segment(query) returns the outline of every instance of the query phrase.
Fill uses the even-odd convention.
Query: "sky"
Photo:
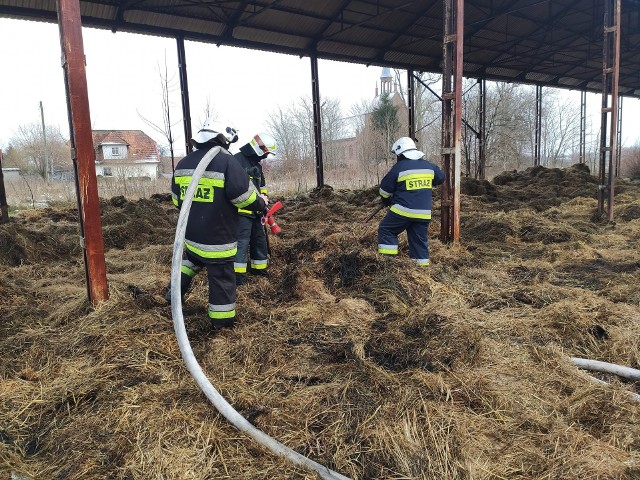
[[[311,97],[310,64],[309,58],[187,41],[185,46],[192,124],[195,133],[204,120],[207,99],[218,116],[225,119],[239,130],[239,145],[245,143],[256,133],[268,130],[267,123],[270,114],[280,108],[284,109],[302,97]],[[170,97],[172,122],[178,122],[173,131],[176,138],[174,146],[178,153],[185,151],[177,60],[177,47],[174,39],[88,28],[82,28],[92,126],[96,129],[141,129],[159,143],[166,143],[163,137],[144,122],[142,117],[162,126],[161,84],[158,70],[166,64],[175,87]],[[40,124],[40,101],[43,105],[46,124],[60,127],[62,134],[68,137],[68,122],[58,28],[58,24],[0,18],[0,148],[6,147],[19,126],[33,123]],[[339,99],[343,111],[347,116],[352,105],[372,99],[382,68],[319,59],[320,96]],[[622,136],[624,147],[640,142],[640,99],[625,98],[623,105]],[[587,105],[594,125],[599,125],[600,95],[588,94]],[[579,101],[579,92],[566,92]]]
[[[268,130],[266,123],[270,114],[280,107],[284,109],[302,97],[311,97],[311,68],[309,58],[187,41],[185,47],[192,126],[194,134],[205,119],[205,106],[208,99],[216,114],[233,124],[239,131],[239,145],[245,143],[256,133]],[[159,143],[164,138],[144,123],[142,116],[162,126],[161,84],[158,68],[164,69],[165,57],[170,78],[175,86],[171,99],[171,119],[180,122],[173,130],[176,137],[175,146],[184,152],[184,140],[177,60],[177,47],[174,39],[88,28],[82,28],[92,126],[96,129],[141,129]],[[58,126],[64,135],[68,136],[68,124],[58,28],[57,24],[0,18],[0,56],[2,63],[0,78],[0,146],[6,146],[18,127],[30,123],[40,124],[39,104],[42,100],[46,124]],[[352,105],[373,97],[382,69],[319,59],[320,96],[340,99],[343,111],[347,114]]]

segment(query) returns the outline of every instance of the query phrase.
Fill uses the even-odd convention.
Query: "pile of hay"
[[[207,279],[201,274],[184,302],[184,315],[193,351],[210,380],[238,411],[267,434],[316,461],[354,479],[636,479],[640,477],[640,403],[628,394],[639,387],[622,379],[599,374],[610,386],[595,383],[568,360],[575,355],[640,368],[640,187],[628,183],[617,198],[616,224],[593,223],[595,180],[577,168],[558,172],[538,167],[521,174],[506,174],[495,182],[463,185],[461,244],[452,246],[439,243],[437,215],[430,229],[432,266],[425,270],[407,259],[406,237],[401,237],[401,257],[389,261],[376,254],[376,229],[382,213],[367,225],[360,222],[377,206],[377,190],[341,191],[325,188],[307,195],[281,199],[286,206],[277,216],[283,234],[271,238],[271,278],[254,278],[238,290],[238,326],[233,330],[211,332],[206,316]],[[95,309],[88,306],[75,209],[72,205],[27,212],[0,228],[0,473],[38,479],[314,479],[316,475],[291,466],[235,430],[215,411],[185,368],[174,335],[170,309],[164,300],[177,213],[166,195],[133,202],[120,197],[101,204],[111,298]]]

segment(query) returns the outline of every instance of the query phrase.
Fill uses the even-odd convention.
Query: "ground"
[[[271,237],[270,278],[255,277],[238,291],[238,325],[234,330],[211,331],[206,316],[206,278],[201,273],[184,302],[184,317],[194,354],[215,387],[248,420],[281,443],[353,479],[640,479],[640,406],[638,385],[620,378],[577,370],[570,357],[584,357],[640,368],[640,184],[618,182],[614,224],[595,218],[597,182],[583,166],[563,170],[538,167],[499,175],[493,182],[463,181],[461,243],[451,246],[440,243],[438,214],[430,227],[431,267],[417,267],[407,257],[406,237],[401,237],[400,257],[390,261],[376,254],[376,231],[382,212],[365,225],[362,221],[377,207],[377,190],[337,191],[329,187],[282,200],[285,206],[276,216],[283,233]],[[110,299],[94,309],[87,301],[76,211],[72,204],[25,211],[0,228],[0,473],[38,479],[314,479],[316,475],[291,466],[234,429],[211,405],[185,367],[174,334],[170,308],[165,301],[177,215],[167,194],[131,202],[120,196],[101,202]],[[592,374],[610,385],[593,382]]]

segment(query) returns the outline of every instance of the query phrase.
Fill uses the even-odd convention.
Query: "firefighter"
[[[267,270],[268,264],[268,247],[265,229],[261,222],[262,216],[245,207],[238,210],[240,214],[238,225],[238,249],[235,259],[234,267],[236,275],[236,285],[243,285],[246,281],[247,272],[258,275],[268,276]],[[267,133],[258,133],[234,155],[240,164],[246,171],[257,190],[268,199],[267,194],[268,193],[262,167],[260,162],[270,154],[275,155],[277,148],[276,139]]]
[[[387,256],[394,256],[398,254],[398,235],[403,231],[407,232],[409,255],[418,265],[425,266],[430,265],[428,246],[428,229],[431,218],[432,198],[432,187],[442,184],[445,178],[443,171],[436,165],[424,159],[424,153],[418,150],[413,140],[408,137],[401,137],[392,145],[391,152],[397,156],[397,162],[381,181],[379,192],[384,204],[391,207],[381,222],[378,229],[378,252]]]
[[[190,210],[185,233],[185,249],[181,269],[181,296],[185,295],[194,277],[204,266],[207,270],[209,290],[208,315],[214,329],[234,326],[236,293],[234,262],[237,248],[238,208],[260,212],[266,211],[266,202],[259,194],[245,171],[228,151],[229,145],[237,140],[237,134],[234,128],[208,118],[191,141],[196,150],[185,157],[177,164],[172,181],[172,199],[175,206],[180,208],[195,169],[206,153],[215,146],[223,147],[208,166],[198,184]],[[171,289],[166,297],[170,301]]]

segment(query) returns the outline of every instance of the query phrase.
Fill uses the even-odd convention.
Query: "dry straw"
[[[454,247],[437,241],[438,217],[430,227],[432,267],[420,269],[407,258],[406,238],[401,236],[400,257],[390,262],[376,254],[376,227],[382,213],[369,224],[360,223],[376,206],[376,189],[357,191],[324,190],[281,200],[286,206],[278,216],[283,235],[271,238],[270,278],[253,278],[238,290],[238,326],[232,331],[211,332],[206,315],[206,279],[199,275],[184,302],[185,323],[194,353],[211,381],[238,411],[273,438],[352,479],[637,479],[640,475],[640,406],[626,392],[639,392],[635,383],[606,374],[582,372],[569,361],[573,355],[639,368],[640,362],[640,247],[640,185],[621,182],[615,225],[593,223],[595,183],[579,168],[558,171],[538,168],[500,178],[497,184],[477,183],[462,198],[462,242]],[[73,204],[24,212],[0,230],[0,474],[42,479],[313,479],[314,475],[289,465],[235,430],[213,409],[185,368],[173,332],[170,309],[164,299],[177,214],[166,195],[139,201],[116,198],[101,202],[111,298],[95,310],[88,306]],[[609,386],[591,382],[589,374],[609,382]]]

